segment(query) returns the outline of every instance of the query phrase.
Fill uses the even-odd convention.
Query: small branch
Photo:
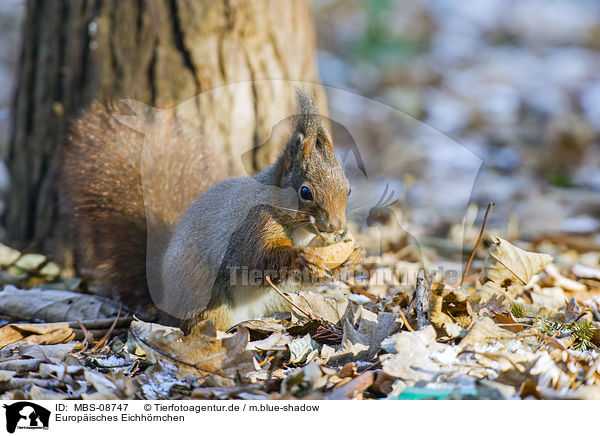
[[[372,303],[376,303],[377,301],[377,297],[369,292],[363,289],[359,286],[358,285],[347,280],[342,278],[339,278],[340,281],[348,286],[352,292],[367,297]]]
[[[86,329],[91,330],[105,329],[110,327],[114,321],[114,318],[103,318],[101,319],[97,319],[77,321],[72,321],[68,322],[69,328],[76,328],[81,329],[82,324]],[[131,315],[126,317],[118,318],[117,322],[116,327],[128,327],[134,318]]]
[[[401,309],[399,312],[399,314],[404,322],[404,324],[409,332],[413,332],[415,331],[409,323],[405,315]]]
[[[305,315],[307,318],[312,319],[316,319],[318,318],[314,315],[305,311],[298,306],[288,297],[280,290],[274,285],[270,277],[271,276],[265,276],[266,280],[273,289],[283,298],[291,305],[295,308],[301,313]]]
[[[417,280],[415,294],[415,309],[417,320],[417,328],[420,330],[426,326],[430,324],[427,315],[429,311],[429,297],[430,291],[425,279],[425,275],[424,270],[420,270],[417,276]]]
[[[121,313],[122,305],[119,305],[119,310],[113,322],[106,333],[98,342],[92,349],[92,351],[96,351],[107,343],[118,321],[119,317]]]
[[[464,271],[460,282],[458,287],[462,287],[464,281],[467,273],[469,269],[476,252],[481,241],[484,233],[488,217],[489,214],[495,203],[490,202],[487,207],[484,217],[483,223],[477,240],[474,248]]]

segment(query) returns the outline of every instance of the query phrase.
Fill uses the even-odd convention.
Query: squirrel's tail
[[[62,207],[73,232],[78,269],[99,286],[101,293],[120,300],[131,309],[146,311],[153,307],[148,290],[148,281],[159,276],[161,251],[166,246],[170,231],[178,220],[180,215],[198,195],[225,175],[222,167],[211,161],[209,166],[201,147],[206,147],[192,128],[177,130],[177,120],[166,113],[142,124],[152,131],[140,132],[125,126],[113,115],[118,112],[115,107],[94,103],[81,118],[73,123],[69,137],[62,154],[59,186]],[[154,143],[145,137],[155,138]]]
[[[146,222],[139,163],[144,139],[141,133],[126,128],[113,117],[110,109],[98,103],[94,103],[83,117],[74,122],[66,145],[62,153],[60,189],[61,202],[73,232],[78,268],[100,286],[102,292],[112,297],[121,299],[126,306],[141,308],[149,303],[146,282]]]

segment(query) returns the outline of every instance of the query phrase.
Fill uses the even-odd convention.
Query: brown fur
[[[209,161],[196,158],[204,145],[193,135],[193,128],[178,130],[175,119],[166,111],[150,120],[139,114],[136,119],[142,133],[125,126],[114,116],[121,114],[117,107],[94,103],[81,118],[73,123],[70,136],[62,154],[60,189],[63,211],[68,215],[78,253],[78,266],[84,271],[88,271],[103,293],[122,300],[130,308],[138,310],[151,308],[146,281],[146,256],[148,243],[166,243],[155,238],[147,242],[148,222],[152,224],[151,234],[168,238],[169,232],[177,223],[181,214],[198,195],[226,175],[218,160]],[[152,147],[152,158],[145,157],[145,165],[141,165],[144,147]],[[159,146],[145,139],[150,136],[167,139]]]

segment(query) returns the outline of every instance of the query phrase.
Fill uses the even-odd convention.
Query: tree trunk
[[[8,161],[12,185],[6,200],[7,210],[3,218],[7,242],[22,248],[30,245],[36,250],[57,253],[62,241],[57,203],[56,179],[59,151],[72,118],[79,115],[93,99],[108,100],[132,98],[160,108],[172,107],[203,92],[226,84],[264,79],[279,79],[316,82],[315,39],[310,9],[306,0],[281,1],[275,0],[80,0],[53,1],[29,0],[25,17],[19,81],[14,103],[14,127],[10,141]],[[293,103],[293,89],[282,89],[275,83],[248,82],[245,89],[249,99],[234,95],[211,102],[210,107],[198,107],[198,117],[210,117],[219,121],[222,152],[229,153],[231,175],[241,174],[244,170],[236,156],[265,142],[277,120],[273,119],[274,106]],[[261,147],[252,159],[250,171],[265,168],[277,150]],[[241,105],[253,115],[251,125],[238,126],[231,115]]]

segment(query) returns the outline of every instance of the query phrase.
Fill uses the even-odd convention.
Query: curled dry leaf
[[[549,275],[552,280],[554,286],[560,287],[566,291],[575,292],[584,292],[588,289],[584,284],[568,278],[561,275],[557,267],[552,264],[548,264],[545,268],[546,273]]]
[[[248,333],[246,329],[240,328],[237,333],[223,338],[218,338],[216,329],[211,321],[203,321],[194,326],[186,337],[180,329],[138,321],[131,323],[129,341],[130,349],[140,348],[152,362],[161,361],[175,365],[181,374],[189,374],[206,377],[214,384],[224,386],[234,385],[238,377],[248,373],[254,369],[251,353],[246,348],[248,341]]]
[[[0,293],[0,306],[5,314],[18,318],[30,320],[37,320],[41,319],[50,322],[74,321],[90,319],[113,318],[117,315],[119,308],[115,302],[102,297],[60,290],[44,290],[38,289],[22,290],[8,284]]]
[[[253,341],[248,343],[246,347],[247,351],[276,351],[285,350],[287,346],[293,340],[289,334],[282,332],[274,332],[269,336],[265,339]]]
[[[534,275],[542,271],[553,259],[551,255],[525,251],[498,237],[493,237],[493,243],[490,248],[479,280],[483,285],[472,295],[479,296],[484,300],[495,294],[504,294],[513,299],[530,282]]]
[[[600,280],[600,269],[594,268],[579,264],[575,264],[572,268],[572,272],[577,276],[581,278],[585,278],[589,279]]]
[[[453,332],[462,328],[467,328],[471,323],[472,319],[470,306],[467,301],[468,293],[461,288],[452,288],[447,285],[440,283],[434,283],[431,288],[430,303],[430,312],[429,319],[432,325],[438,329],[445,328],[447,332],[450,336],[454,336]]]
[[[307,334],[300,338],[292,340],[288,345],[290,353],[290,357],[289,364],[298,364],[308,360],[309,355],[312,353],[316,355],[315,351],[318,352],[318,344],[312,340],[309,334]]]
[[[10,324],[0,328],[0,349],[10,344],[17,343],[40,344],[58,344],[70,341],[75,338],[75,334],[68,323],[49,323],[45,324]]]

